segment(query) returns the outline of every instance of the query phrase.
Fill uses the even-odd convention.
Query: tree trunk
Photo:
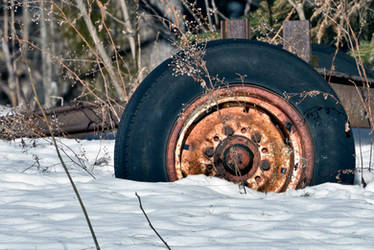
[[[51,58],[49,53],[50,53],[48,42],[48,27],[47,27],[45,11],[46,6],[44,2],[45,1],[41,1],[41,37],[42,59],[42,66],[43,84],[44,104],[46,107],[50,107],[54,106],[55,101],[51,97],[55,95],[55,86],[53,86],[52,81],[52,65]]]
[[[305,0],[295,0],[297,1],[292,0],[288,0],[288,1],[295,9],[298,15],[300,20],[306,20],[305,16],[304,7]]]
[[[13,67],[12,63],[12,59],[10,54],[8,41],[9,31],[8,9],[8,2],[7,0],[3,0],[4,12],[4,24],[3,31],[4,35],[2,38],[2,49],[4,54],[5,60],[6,65],[8,73],[8,96],[10,100],[12,106],[17,106],[17,98],[16,91],[15,76]]]
[[[75,0],[90,34],[96,47],[101,58],[110,77],[118,97],[120,100],[124,100],[126,96],[126,94],[124,90],[121,86],[120,82],[116,74],[110,58],[106,52],[104,48],[103,43],[100,39],[94,26],[89,16],[85,5],[82,0]],[[121,72],[116,72],[119,73]]]
[[[124,20],[125,24],[126,33],[128,33],[127,37],[128,39],[131,51],[132,57],[135,61],[136,57],[136,48],[135,33],[131,23],[126,2],[126,0],[120,0],[121,7]]]

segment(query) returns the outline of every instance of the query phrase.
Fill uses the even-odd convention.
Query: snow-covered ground
[[[368,184],[365,189],[358,184],[351,186],[346,186],[330,183],[280,194],[270,193],[266,194],[248,190],[246,195],[237,186],[216,178],[210,178],[203,176],[193,176],[174,183],[145,183],[116,179],[113,175],[113,153],[114,141],[79,141],[64,139],[59,142],[70,157],[64,156],[86,206],[100,245],[102,249],[166,249],[151,229],[140,209],[135,192],[141,197],[143,206],[154,226],[172,249],[374,249],[374,179],[371,173],[365,172],[364,177]],[[40,139],[10,142],[0,141],[0,249],[95,249],[94,244],[78,202],[59,162],[53,147],[48,140]],[[365,167],[369,161],[369,147],[364,135],[362,148]]]

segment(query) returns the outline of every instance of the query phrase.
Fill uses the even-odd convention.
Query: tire
[[[357,68],[356,61],[350,56],[342,51],[338,51],[337,55],[335,57],[336,48],[332,46],[320,44],[312,44],[312,51],[313,55],[318,57],[318,68],[329,70],[331,70],[333,63],[334,67],[334,71],[356,76],[360,77]],[[374,78],[374,72],[373,72],[367,68],[365,68],[366,73],[368,78]]]
[[[342,106],[337,103],[338,98],[332,89],[318,73],[301,59],[286,51],[262,42],[237,39],[230,39],[207,42],[205,58],[210,75],[224,79],[226,87],[243,86],[255,87],[271,93],[286,101],[302,118],[306,128],[311,137],[311,148],[313,152],[313,170],[306,185],[315,185],[327,182],[337,182],[347,184],[353,184],[355,162],[354,155],[354,144],[351,132],[345,130],[348,119]],[[131,98],[123,114],[116,136],[114,161],[115,177],[141,181],[157,182],[173,180],[167,166],[168,162],[168,148],[170,137],[174,130],[179,116],[195,101],[206,94],[203,88],[189,76],[173,76],[172,59],[168,59],[151,72],[140,85]],[[303,96],[299,93],[323,93],[309,96]],[[223,87],[222,82],[214,82],[215,88]],[[293,94],[289,99],[285,98],[285,93]],[[245,76],[245,80],[240,80],[240,76]],[[299,184],[296,188],[304,187]]]

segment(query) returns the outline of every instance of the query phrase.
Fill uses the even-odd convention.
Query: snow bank
[[[371,249],[374,244],[374,177],[365,170],[364,177],[368,185],[364,190],[360,185],[346,186],[330,183],[280,194],[270,193],[266,194],[248,190],[246,195],[235,185],[220,179],[203,176],[194,176],[172,183],[146,183],[115,179],[113,175],[113,141],[78,141],[66,139],[59,141],[71,158],[64,156],[85,203],[99,242],[102,249],[165,249],[161,242],[150,228],[139,207],[135,192],[141,195],[143,206],[154,226],[173,249]],[[81,210],[50,142],[42,139],[34,141],[30,140],[9,142],[0,141],[0,231],[0,249],[94,249],[93,241]],[[363,154],[363,163],[368,164],[370,152],[370,146],[366,144],[361,147]],[[97,179],[92,178],[87,171],[93,174]]]

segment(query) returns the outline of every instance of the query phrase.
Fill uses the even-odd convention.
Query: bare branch
[[[295,8],[295,9],[298,14],[300,20],[306,20],[304,9],[304,6],[305,0],[295,0],[297,1],[291,0],[287,0],[291,5],[291,6]]]
[[[147,215],[142,206],[142,204],[140,196],[136,193],[134,194],[137,196],[139,203],[140,208],[142,211],[151,228],[156,234],[159,238],[164,244],[167,248],[167,249],[171,249],[165,240],[161,237],[157,231],[153,226]]]
[[[81,208],[83,212],[89,228],[93,239],[97,250],[101,250],[95,234],[90,220],[86,209],[81,198],[77,188],[64,161],[63,160],[54,135],[52,126],[49,122],[44,109],[39,100],[36,89],[35,84],[33,80],[30,67],[26,64],[28,72],[33,91],[34,92],[35,100],[37,103],[42,113],[46,123],[47,123],[58,157],[68,178],[71,184],[75,194],[80,204]]]

